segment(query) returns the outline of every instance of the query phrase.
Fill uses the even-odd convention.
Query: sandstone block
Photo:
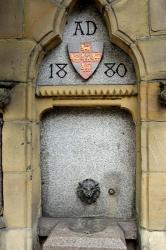
[[[157,172],[166,172],[166,157],[165,153],[166,143],[166,122],[150,122],[146,123],[143,123],[141,128],[142,134],[141,146],[142,150],[142,170],[144,171]]]
[[[156,172],[166,172],[166,156],[165,152],[166,144],[166,122],[160,122],[155,123],[150,123],[148,129],[148,135],[149,141],[148,145],[149,151],[149,171]]]
[[[143,174],[143,178],[144,182],[142,182],[142,204],[145,203],[142,207],[142,213],[146,215],[147,213],[147,216],[142,216],[142,220],[141,225],[146,228],[150,230],[166,230],[166,216],[165,218],[166,210],[166,198],[165,200],[166,194],[166,173],[146,173],[148,174]]]
[[[141,0],[139,1],[135,0],[131,0],[125,1],[127,0],[122,0],[120,1],[116,1],[112,3],[112,6],[116,16],[118,24],[119,29],[133,40],[134,40],[139,37],[148,36],[148,1],[146,0]]]
[[[0,31],[0,37],[9,38],[18,38],[22,37],[23,31],[23,18],[24,4],[23,6],[24,1],[22,0],[2,0],[0,4],[1,5],[0,10],[0,22],[1,26]]]
[[[31,53],[34,48],[36,44],[35,42],[28,40],[21,40],[11,39],[9,40],[0,40],[0,63],[1,67],[0,76],[0,81],[10,81],[23,82],[27,81],[28,70],[28,66]]]
[[[141,179],[141,181],[140,186],[141,184],[139,196],[140,196],[140,208],[141,206],[139,218],[140,222],[140,226],[145,227],[143,228],[148,228],[149,211],[148,208],[148,178],[149,178],[148,174],[142,174]]]
[[[166,38],[152,38],[149,40],[139,40],[138,43],[139,50],[140,50],[142,55],[143,55],[144,60],[147,71],[147,75],[145,80],[160,79],[165,79],[166,77],[166,52],[165,54],[166,48]]]
[[[153,250],[164,250],[166,245],[166,232],[164,231],[148,231],[143,229],[140,231],[141,239],[141,246],[140,246],[142,250],[148,250],[146,249]]]
[[[4,176],[4,216],[7,228],[15,228],[26,227],[26,221],[27,215],[26,217],[27,209],[27,201],[26,174],[22,173],[23,174],[15,173],[5,173]]]
[[[30,148],[31,152],[31,157],[28,157],[28,165],[31,166],[32,166],[33,176],[32,175],[33,181],[33,188],[32,193],[33,191],[32,202],[32,217],[34,222],[39,215],[39,211],[41,204],[41,195],[40,197],[41,189],[41,179],[40,160],[40,128],[39,124],[32,123],[32,147]],[[31,193],[30,194],[31,196]]]
[[[13,122],[9,123],[10,122],[5,122],[3,127],[2,142],[4,146],[3,147],[3,171],[7,172],[10,171],[25,171],[28,166],[27,167],[26,157],[28,157],[27,152],[27,148],[31,143],[30,128],[25,124]]]
[[[144,122],[142,122],[140,127],[141,141],[140,139],[141,153],[141,167],[142,171],[148,171],[149,166],[148,163],[148,138],[147,140],[148,136],[148,123]]]
[[[166,194],[166,173],[150,173],[149,176],[149,229],[152,230],[166,230],[166,198],[165,200]]]
[[[151,26],[153,31],[166,31],[166,14],[165,16],[166,10],[166,1],[164,0],[157,0],[159,1],[154,0],[150,0],[150,14]]]
[[[25,36],[29,38],[31,38],[37,41],[41,40],[41,38],[48,34],[50,32],[54,30],[54,22],[55,16],[57,12],[57,8],[56,4],[48,0],[42,1],[44,0],[26,0],[25,3]]]
[[[1,250],[31,250],[32,248],[32,230],[30,229],[9,229],[7,230],[3,230],[0,235],[0,244]]]

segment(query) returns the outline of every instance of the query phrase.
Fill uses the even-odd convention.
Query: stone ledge
[[[68,224],[69,224],[75,220],[77,220],[77,218],[73,219],[54,218],[46,217],[42,217],[39,219],[38,228],[38,232],[39,236],[44,237],[48,236],[54,227],[58,225],[61,222]],[[125,239],[129,239],[133,240],[137,239],[137,229],[136,222],[135,220],[123,221],[118,221],[114,219],[111,219],[107,218],[108,224],[112,225],[111,224],[113,223],[118,224],[122,229],[124,233],[125,237]],[[102,219],[97,219],[100,220],[104,220]]]
[[[43,250],[56,250],[60,249],[67,250],[72,250],[77,249],[84,250],[88,249],[93,250],[101,250],[105,249],[112,250],[127,250],[126,244],[123,232],[119,226],[117,225],[113,225],[109,226],[105,229],[103,231],[92,233],[88,233],[84,232],[81,233],[70,230],[65,224],[61,223],[54,228],[45,243],[44,242]]]

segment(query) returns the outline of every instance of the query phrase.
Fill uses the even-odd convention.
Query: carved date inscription
[[[116,74],[120,77],[124,77],[126,75],[127,71],[127,70],[126,66],[122,63],[118,64],[118,65],[115,63],[107,63],[103,64],[107,67],[107,69],[104,73],[106,76],[111,78],[112,77]]]
[[[118,76],[122,78],[125,77],[128,71],[126,65],[122,63],[118,64],[114,62],[110,63],[104,63],[106,70],[102,73],[105,74],[108,78],[112,78],[112,77],[117,74]],[[67,68],[68,64],[67,63],[63,63],[53,64],[53,63],[49,65],[49,79],[53,79],[55,77],[55,73],[59,78],[64,78],[66,77],[68,73]],[[82,67],[81,70],[86,71],[88,70],[89,64],[82,63],[81,66]]]
[[[59,78],[63,78],[67,75],[67,71],[64,69],[66,68],[68,64],[64,63],[53,64],[53,63],[49,65],[50,70],[50,74],[49,78],[54,78],[54,69],[56,66],[56,74]]]

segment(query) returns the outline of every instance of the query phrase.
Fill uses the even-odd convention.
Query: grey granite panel
[[[41,159],[42,181],[42,197],[43,215],[53,217],[85,217],[104,216],[127,219],[135,216],[135,208],[134,204],[135,190],[135,126],[129,113],[118,109],[99,109],[62,108],[58,108],[53,111],[44,115],[41,124]],[[77,196],[76,191],[78,182],[90,177],[100,183],[101,194],[96,203],[89,205],[84,204]],[[116,192],[113,196],[108,194],[109,187],[115,189]]]
[[[51,51],[44,59],[40,68],[38,77],[37,82],[38,85],[47,85],[90,84],[132,84],[136,82],[134,67],[132,62],[128,55],[119,48],[111,43],[108,34],[105,24],[98,11],[93,4],[89,4],[85,5],[79,5],[71,15],[68,19],[65,28],[63,36],[63,42],[56,48]],[[67,48],[69,43],[75,43],[86,42],[89,41],[94,42],[96,41],[104,43],[104,53],[102,61],[101,61],[97,70],[89,80],[85,80],[81,78],[72,65],[69,59]],[[97,28],[96,33],[93,35],[87,35],[87,21],[91,21],[95,23]],[[58,67],[57,64],[68,64],[64,68],[67,73],[66,77],[63,71],[58,72],[60,67],[64,67],[61,65]],[[114,69],[107,72],[109,76],[114,75],[111,77],[107,77],[106,73],[108,66],[104,65],[109,63],[110,68]],[[91,22],[89,23],[90,29],[90,34],[93,32],[95,28]],[[76,22],[80,22],[81,28],[79,25],[76,33]],[[51,71],[50,64],[54,64],[53,65],[52,79],[51,76]],[[125,72],[124,64],[127,70],[126,76],[122,77]],[[60,78],[58,74],[62,77],[64,76],[64,78]],[[77,33],[77,35],[73,34]],[[119,74],[118,76],[117,71]]]

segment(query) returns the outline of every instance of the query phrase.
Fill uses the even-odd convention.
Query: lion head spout
[[[77,194],[78,196],[81,200],[83,202],[90,205],[91,204],[95,202],[98,198],[100,194],[100,190],[99,183],[92,179],[86,179],[84,180],[78,184],[77,190]]]

